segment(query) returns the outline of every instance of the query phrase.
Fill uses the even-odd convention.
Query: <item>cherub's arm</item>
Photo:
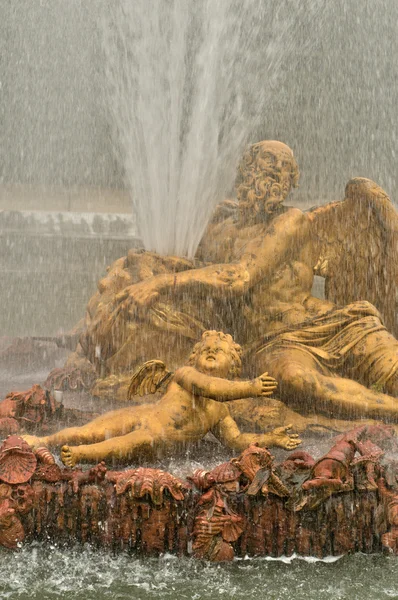
[[[230,415],[228,415],[217,423],[212,432],[222,443],[235,451],[242,451],[251,444],[257,443],[262,447],[280,447],[289,450],[296,448],[301,442],[297,434],[291,434],[287,431],[292,427],[289,425],[277,428],[270,432],[262,434],[248,433],[241,433],[236,423]]]
[[[174,381],[187,391],[195,395],[212,399],[221,402],[257,396],[270,396],[277,386],[277,382],[266,373],[253,380],[242,381],[238,380],[233,381],[204,374],[193,367],[182,367],[175,372]]]

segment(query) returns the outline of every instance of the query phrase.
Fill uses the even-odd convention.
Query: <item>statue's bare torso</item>
[[[300,244],[293,244],[284,261],[272,272],[252,286],[250,290],[245,294],[244,307],[246,326],[245,336],[249,340],[256,337],[256,331],[264,335],[284,329],[291,328],[330,310],[334,306],[330,302],[313,297],[311,293],[314,278],[313,269],[317,260],[317,255],[314,242],[311,237],[310,224],[307,216],[297,209],[289,208],[267,221],[248,226],[241,226],[231,218],[208,229],[201,244],[200,257],[210,263],[235,262],[252,251],[258,256],[275,235],[281,235],[281,228],[286,231],[287,240],[291,234],[289,218],[293,213],[300,216],[306,224],[301,228]],[[274,219],[278,220],[278,234],[275,230]],[[239,339],[244,344],[246,339]]]

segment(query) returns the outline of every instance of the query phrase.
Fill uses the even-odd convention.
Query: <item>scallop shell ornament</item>
[[[37,461],[36,457],[28,444],[21,438],[12,434],[6,438],[0,448],[0,480],[6,483],[13,484],[18,484],[27,482],[35,472]]]

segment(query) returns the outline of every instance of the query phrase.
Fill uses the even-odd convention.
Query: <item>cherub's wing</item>
[[[313,225],[313,232],[319,260],[315,268],[315,273],[325,277],[325,294],[328,299],[339,305],[344,305],[357,300],[366,300],[375,305],[382,315],[384,323],[391,332],[398,336],[397,303],[398,263],[398,213],[386,193],[373,181],[363,178],[354,178],[347,183],[344,201],[331,203],[308,212]]]
[[[173,375],[173,372],[168,371],[164,363],[159,360],[151,360],[146,362],[136,370],[131,379],[127,396],[129,400],[136,395],[143,396],[149,394],[154,394],[160,387],[165,385]]]

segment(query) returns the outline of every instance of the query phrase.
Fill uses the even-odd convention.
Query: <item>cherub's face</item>
[[[213,337],[208,337],[203,343],[196,359],[196,367],[201,373],[223,378],[227,378],[233,366],[233,359],[230,345],[227,341],[223,341],[215,336]]]

